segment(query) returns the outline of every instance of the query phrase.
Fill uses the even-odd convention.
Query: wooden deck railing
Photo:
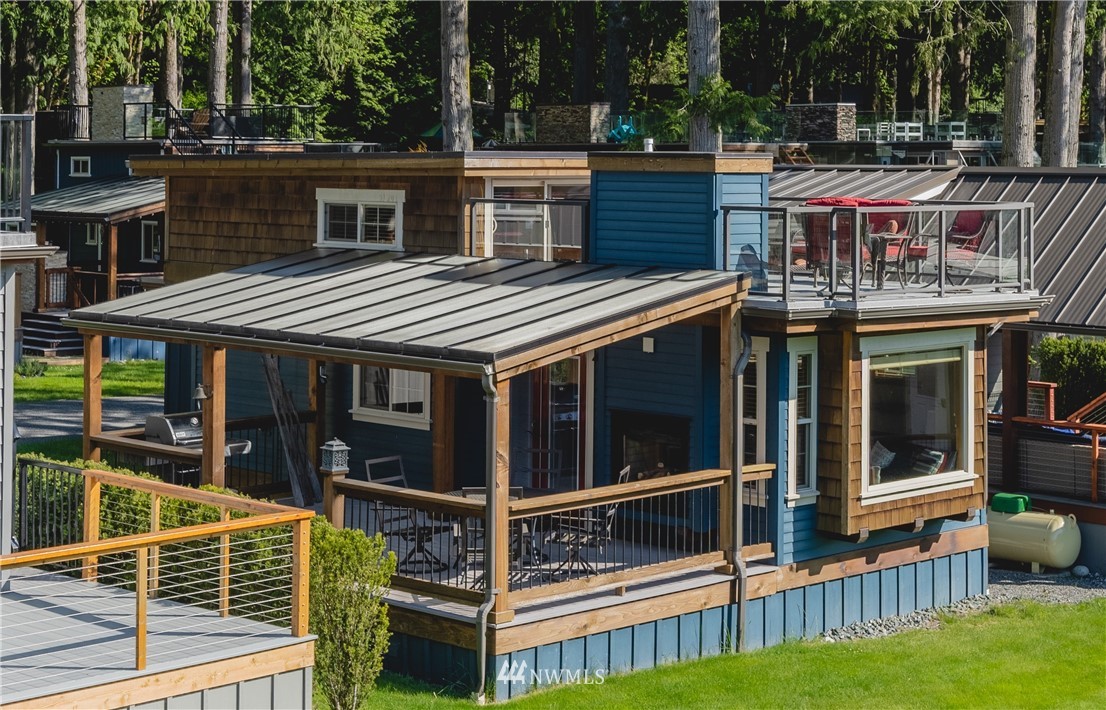
[[[218,612],[218,617],[234,616],[290,625],[291,634],[299,638],[308,634],[308,569],[311,511],[183,487],[127,475],[95,470],[82,470],[83,490],[79,504],[83,521],[83,541],[39,549],[24,550],[0,557],[0,572],[36,567],[32,574],[52,582],[60,576],[124,588],[135,592],[135,669],[142,670],[146,665],[148,599],[156,596],[160,602],[172,602],[196,615]],[[162,529],[165,521],[174,519],[165,507],[174,499],[215,507],[219,520]],[[145,520],[149,530],[101,540],[101,522],[104,515],[133,520]],[[102,506],[102,496],[106,487],[129,490],[146,495],[129,501],[149,507],[141,511],[125,508],[117,497],[111,506]],[[95,615],[95,611],[76,609],[73,616]],[[37,598],[48,592],[26,592]],[[267,553],[258,554],[259,546],[267,546]],[[56,511],[36,511],[52,517]],[[74,618],[74,626],[88,621]],[[21,516],[35,513],[22,509]],[[59,617],[64,605],[58,604]]]
[[[1002,460],[1002,446],[992,447],[990,452],[991,466],[998,465],[1002,476],[990,476],[998,485],[1015,483],[1022,492],[1059,496],[1096,503],[1106,499],[1106,477],[1102,473],[1104,457],[1102,453],[1106,429],[1106,424],[1084,423],[1066,420],[1049,420],[1020,416],[1012,418],[1019,456],[1017,465]],[[1003,422],[1002,415],[990,415],[990,422]],[[1007,478],[1007,472],[1013,474],[1014,482]]]
[[[484,576],[486,555],[499,554],[507,584],[499,584],[500,594],[516,604],[554,595],[699,567],[725,565],[730,514],[729,470],[712,469],[577,491],[509,500],[506,527],[497,531],[495,539],[485,539],[486,507],[482,497],[467,498],[333,477],[327,478],[324,495],[326,511],[334,525],[382,535],[399,560],[392,588],[474,603],[481,601],[487,581]],[[774,474],[774,464],[745,467],[743,479],[743,558],[760,559],[774,554],[768,533],[765,483]]]

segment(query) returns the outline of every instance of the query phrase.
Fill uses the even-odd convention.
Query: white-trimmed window
[[[141,221],[141,252],[140,261],[144,263],[159,263],[162,259],[162,248],[161,227],[159,222],[155,221]]]
[[[863,338],[860,344],[864,370],[863,464],[862,505],[972,486],[976,477],[972,470],[972,423],[971,391],[975,330],[967,328],[938,332]]]
[[[316,193],[318,205],[318,223],[317,242],[321,245],[341,246],[402,251],[404,190],[385,190],[317,188]]]
[[[97,223],[85,223],[85,246],[100,246],[102,242],[102,225]]]
[[[430,376],[426,373],[382,367],[362,365],[354,367],[354,379],[352,417],[359,421],[368,421],[428,430],[430,426],[429,392],[430,388]]]
[[[817,497],[817,337],[805,337],[790,340],[788,344],[789,364],[789,439],[788,454],[789,464],[788,487],[788,501],[790,505],[813,503]]]
[[[90,156],[70,156],[70,177],[91,177],[91,160]]]
[[[549,205],[500,202],[490,205],[479,205],[477,216],[483,215],[483,238],[475,239],[474,254],[546,260],[582,260],[583,235],[587,226],[583,223],[588,211],[577,205]],[[590,182],[585,178],[539,179],[531,180],[486,178],[485,195],[500,200],[560,200],[587,201],[590,195]]]
[[[744,430],[743,455],[745,464],[765,463],[766,459],[766,444],[764,424],[766,421],[767,355],[769,348],[769,339],[761,337],[752,337],[751,357],[744,371],[742,399],[742,419]]]

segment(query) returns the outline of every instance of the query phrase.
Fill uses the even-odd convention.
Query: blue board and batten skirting
[[[906,614],[918,610],[943,606],[986,591],[988,555],[984,548],[791,589],[747,602],[745,650],[769,647],[785,641],[814,638],[828,630],[857,622]],[[610,675],[735,651],[737,632],[737,605],[730,604],[544,645],[487,658],[488,683],[495,683],[495,699],[500,700],[518,696],[548,682],[549,676],[593,682]],[[476,676],[475,651],[399,633],[393,635],[385,667],[438,683],[456,684],[471,688]],[[517,672],[525,664],[525,682],[496,680],[504,666]],[[534,679],[530,670],[539,672]]]

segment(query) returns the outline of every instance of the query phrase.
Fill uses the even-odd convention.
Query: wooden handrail
[[[1085,430],[1089,432],[1095,432],[1106,434],[1106,424],[1082,423],[1073,421],[1061,420],[1046,420],[1020,416],[1014,416],[1009,419],[1015,423],[1022,424],[1033,425],[1041,427],[1047,427],[1064,428],[1076,430]]]
[[[68,561],[85,557],[124,553],[160,545],[179,543],[262,529],[314,518],[314,511],[289,509],[289,512],[269,514],[235,520],[208,523],[165,531],[141,533],[87,543],[74,543],[41,550],[29,550],[0,556],[0,570]]]
[[[83,470],[82,475],[95,477],[103,483],[164,496],[220,507],[224,505],[227,509],[241,512],[260,514],[281,513],[296,509],[287,506],[248,498],[241,498],[221,493],[200,490],[118,473],[96,470]]]
[[[116,432],[92,435],[88,438],[94,444],[99,444],[103,448],[128,453],[136,453],[150,455],[156,455],[160,458],[173,459],[180,461],[200,463],[202,455],[200,450],[181,446],[166,445],[159,442],[119,435]],[[134,430],[123,430],[129,432]]]
[[[776,468],[776,464],[772,463],[761,463],[757,464],[751,464],[742,466],[742,483],[748,483],[760,480],[766,480],[771,478],[775,472]]]
[[[677,474],[664,477],[562,493],[509,502],[509,517],[514,518],[533,515],[543,515],[609,503],[633,500],[665,494],[718,486],[730,478],[730,471],[722,469],[709,469],[700,471]]]
[[[360,500],[371,500],[393,505],[408,507],[450,515],[470,516],[475,515],[483,515],[485,507],[484,501],[407,488],[402,488],[385,484],[337,478],[333,482],[335,492]]]

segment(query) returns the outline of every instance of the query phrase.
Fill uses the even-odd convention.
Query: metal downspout
[[[496,447],[498,392],[490,366],[485,366],[481,381],[485,392],[486,412],[486,465],[485,526],[484,577],[485,591],[484,600],[477,610],[476,622],[476,648],[478,675],[478,684],[475,696],[476,703],[483,705],[487,700],[485,691],[487,678],[487,619],[499,590],[492,585],[495,578],[495,554],[488,554],[487,547],[497,531],[493,530],[493,522],[496,518],[497,497],[495,492],[497,466]]]
[[[742,556],[743,504],[742,464],[744,456],[744,436],[742,392],[743,374],[751,355],[751,337],[741,329],[740,314],[731,321],[731,328],[741,337],[742,349],[731,374],[731,398],[732,420],[735,426],[731,456],[731,493],[732,525],[731,538],[733,546],[732,553],[737,572],[735,594],[738,606],[737,633],[737,652],[743,651],[747,600],[747,570]]]

